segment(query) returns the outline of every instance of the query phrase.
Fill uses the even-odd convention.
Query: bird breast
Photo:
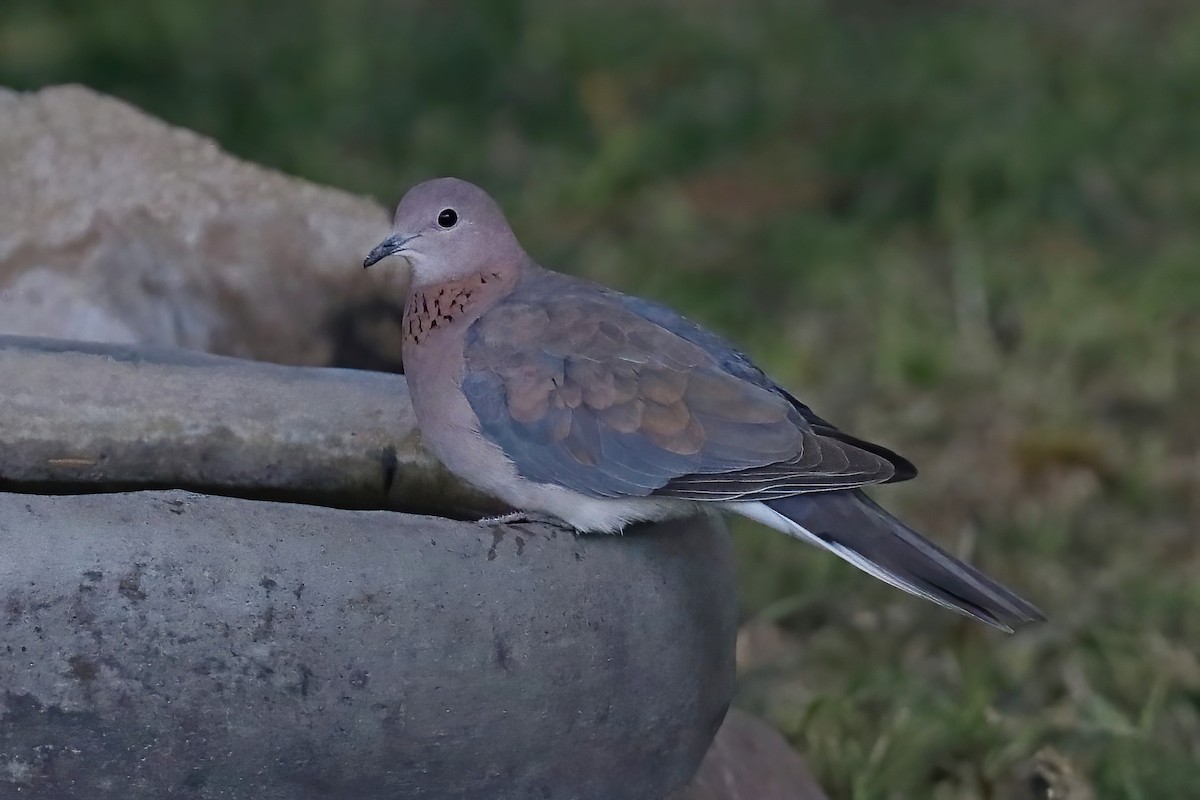
[[[481,272],[460,279],[413,289],[410,294],[403,318],[403,343],[405,348],[422,343],[437,331],[444,331],[474,321],[485,308],[484,301],[494,299],[496,293],[487,291],[490,284],[499,288],[503,276],[494,272]]]

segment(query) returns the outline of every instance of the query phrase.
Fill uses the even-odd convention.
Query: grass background
[[[124,98],[170,121],[212,135],[234,154],[393,203],[408,184],[441,173],[472,178],[498,195],[529,250],[546,263],[665,301],[739,341],[770,372],[836,424],[899,449],[922,467],[921,479],[876,494],[940,540],[1039,602],[1052,621],[1008,638],[901,595],[826,557],[749,524],[738,528],[744,607],[739,704],[770,718],[802,750],[834,798],[1184,798],[1200,793],[1200,6],[1186,0],[1007,2],[612,0],[432,3],[393,0],[75,3],[59,0],[6,0],[0,19],[0,83],[19,89],[76,81]]]

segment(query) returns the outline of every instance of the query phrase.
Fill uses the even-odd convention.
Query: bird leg
[[[489,526],[529,524],[540,524],[575,533],[575,529],[564,521],[553,515],[522,511],[515,511],[506,514],[481,518],[478,523]]]

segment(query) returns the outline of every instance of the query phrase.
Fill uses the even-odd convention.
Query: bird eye
[[[458,222],[458,215],[453,209],[447,208],[440,212],[437,219],[438,225],[447,229],[452,227]]]

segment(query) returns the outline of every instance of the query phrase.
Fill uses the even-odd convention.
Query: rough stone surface
[[[69,492],[143,488],[181,488],[250,497],[282,499],[340,507],[435,512],[443,516],[476,517],[505,510],[500,504],[460,482],[423,448],[403,376],[363,371],[283,366],[209,355],[174,348],[138,347],[0,336],[0,475],[0,490]]]
[[[353,512],[169,492],[54,497],[0,494],[0,531],[3,638],[0,668],[0,796],[40,799],[253,798],[260,800],[355,798],[649,800],[662,797],[691,777],[721,719],[732,690],[736,604],[728,536],[697,521],[634,531],[623,537],[579,537],[536,526],[497,528],[382,512]]]
[[[398,307],[383,298],[402,298],[403,270],[363,272],[359,260],[389,229],[386,211],[373,202],[282,175],[225,155],[210,139],[165,124],[124,103],[71,85],[24,95],[0,89],[0,269],[0,333],[131,343],[168,345],[284,363],[398,368]]]
[[[729,712],[690,787],[672,796],[670,800],[828,800],[799,754],[790,747],[780,734],[765,723],[735,709]]]

